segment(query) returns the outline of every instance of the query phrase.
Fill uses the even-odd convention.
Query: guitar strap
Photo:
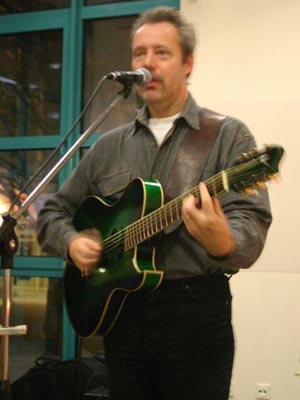
[[[210,110],[203,108],[202,107],[199,114],[200,124],[200,129],[191,131],[186,134],[178,153],[170,173],[167,189],[165,191],[165,199],[168,201],[178,196],[187,191],[197,184],[200,180],[214,142],[222,123],[226,116],[222,115]]]

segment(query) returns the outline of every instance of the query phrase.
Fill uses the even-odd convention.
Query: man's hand
[[[69,246],[69,255],[72,261],[82,273],[82,276],[87,276],[91,275],[100,262],[102,249],[101,239],[99,233],[94,230],[88,230],[79,233],[70,243]]]
[[[182,210],[182,218],[189,233],[195,239],[203,246],[210,255],[217,257],[223,257],[229,255],[234,250],[235,244],[228,222],[217,198],[211,198],[205,184],[202,181],[199,186],[201,201],[201,208],[197,208],[197,201],[194,196],[190,196],[184,200]]]

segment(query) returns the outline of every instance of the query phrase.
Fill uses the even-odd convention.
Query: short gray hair
[[[193,26],[186,18],[181,15],[180,11],[170,7],[164,6],[154,8],[146,11],[139,16],[134,23],[131,30],[131,41],[135,34],[140,27],[146,24],[152,24],[164,22],[167,22],[175,26],[178,32],[180,39],[180,43],[183,53],[183,58],[185,62],[187,56],[193,53],[195,49],[196,43],[196,38],[195,31]]]

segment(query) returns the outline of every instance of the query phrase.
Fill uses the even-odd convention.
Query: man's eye
[[[133,57],[136,58],[141,57],[146,53],[142,52],[135,52],[137,53],[133,53]]]
[[[169,53],[165,50],[158,50],[157,53],[160,57],[168,57],[169,55]]]

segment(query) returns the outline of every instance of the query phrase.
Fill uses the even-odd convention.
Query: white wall
[[[286,149],[286,156],[281,166],[281,181],[271,185],[269,189],[274,219],[263,254],[258,261],[250,270],[241,272],[230,280],[234,297],[234,320],[237,350],[234,371],[233,399],[250,400],[255,399],[255,382],[271,383],[271,400],[300,400],[300,377],[294,375],[300,368],[300,261],[299,257],[300,237],[298,230],[300,223],[300,194],[298,173],[300,163],[300,0],[182,0],[181,9],[195,24],[198,35],[198,47],[195,67],[191,80],[190,90],[200,104],[220,112],[238,117],[247,124],[256,137],[259,147],[266,143],[279,143]]]

